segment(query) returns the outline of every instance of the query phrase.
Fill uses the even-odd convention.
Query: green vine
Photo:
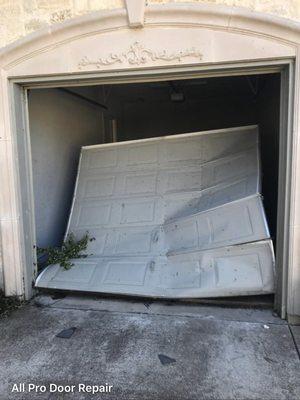
[[[89,255],[81,253],[86,250],[88,246],[89,242],[93,241],[96,239],[89,236],[88,231],[86,233],[80,240],[76,240],[74,234],[72,233],[69,234],[66,239],[63,243],[61,247],[55,247],[37,248],[38,264],[38,269],[40,270],[49,265],[58,264],[65,269],[68,270],[74,265],[71,260],[81,258],[85,258]]]

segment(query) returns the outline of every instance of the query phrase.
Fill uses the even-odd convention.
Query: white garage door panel
[[[94,240],[88,244],[87,253],[93,256],[126,255],[156,255],[165,254],[164,245],[165,247],[162,229],[156,225],[151,226],[133,227],[123,227],[112,229],[106,228],[90,229],[89,232],[90,236],[98,239]],[[73,230],[74,235],[78,239],[82,238],[87,231],[83,229]]]
[[[80,168],[78,187],[76,194],[79,199],[98,198],[102,200],[106,199],[132,196],[155,195],[159,195],[169,193],[178,193],[188,191],[200,191],[220,185],[228,184],[256,175],[256,182],[258,182],[258,149],[254,146],[252,149],[236,154],[230,155],[224,158],[203,163],[198,163],[186,161],[182,164],[179,162],[171,168],[169,165],[163,163],[149,166],[146,170],[136,166],[129,169],[127,165],[119,169],[110,168],[107,172],[105,169],[86,169]],[[90,157],[86,148],[82,154],[82,165],[86,157]]]
[[[186,217],[178,219],[171,223],[164,225],[166,244],[169,254],[185,251],[191,251],[208,249],[253,241],[266,239],[269,237],[269,233],[265,218],[261,197],[257,195],[229,203],[209,210]]]
[[[259,192],[257,175],[251,175],[239,180],[230,180],[225,183],[197,192],[173,193],[164,197],[165,201],[165,220],[166,222],[210,209],[242,198],[247,197]]]
[[[178,256],[149,258],[139,257],[107,258],[95,259],[94,262],[83,260],[75,260],[75,265],[70,271],[64,271],[56,265],[48,267],[39,277],[37,283],[38,287],[58,289],[65,289],[67,284],[69,289],[108,293],[117,293],[159,297],[182,298],[245,295],[263,293],[272,293],[274,289],[274,262],[272,242],[268,240],[249,244],[225,247],[211,251],[195,252]]]
[[[199,290],[201,297],[229,296],[255,294],[262,293],[272,293],[274,290],[274,256],[272,242],[268,240],[259,242],[242,245],[225,247],[210,251],[196,252],[170,257],[170,268],[175,267],[168,275],[169,279],[167,292],[172,297],[173,289],[176,293],[176,296],[185,297],[196,297]],[[187,263],[194,264],[199,270],[199,281],[200,288],[181,287],[181,293],[179,293],[178,286],[178,269],[182,270]]]
[[[81,166],[81,172],[88,170],[100,171],[100,175],[114,171],[136,170],[137,166],[139,170],[154,169],[160,170],[162,165],[165,168],[172,168],[184,164],[202,164],[214,160],[219,160],[226,157],[246,151],[252,148],[257,148],[258,140],[258,132],[255,126],[234,128],[220,130],[186,134],[134,141],[130,141],[117,143],[83,147],[83,156]]]
[[[80,228],[88,229],[98,227],[112,227],[110,228],[121,226],[143,226],[146,224],[160,224],[163,219],[163,199],[158,197],[138,198],[132,198],[128,198],[107,200],[103,201],[99,200],[86,200],[78,201],[74,207],[73,212],[73,217],[70,224],[69,231]]]
[[[66,234],[73,232],[78,239],[88,231],[96,240],[89,244],[87,258],[74,261],[75,265],[71,270],[65,271],[57,266],[50,266],[39,276],[36,285],[42,287],[161,297],[205,297],[241,295],[273,292],[274,262],[272,242],[263,240],[269,238],[260,192],[260,165],[257,127],[253,126],[127,142],[83,147],[71,214]]]

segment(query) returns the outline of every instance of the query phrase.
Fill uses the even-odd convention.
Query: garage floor
[[[21,382],[43,384],[55,383],[68,384],[88,383],[94,385],[106,383],[113,385],[112,393],[100,398],[119,399],[162,399],[225,399],[247,400],[252,399],[300,399],[300,361],[295,342],[300,339],[300,327],[292,327],[272,314],[271,310],[225,308],[196,305],[105,299],[70,296],[55,300],[48,296],[37,297],[33,303],[22,308],[0,322],[0,398],[7,399],[78,399],[99,398],[99,396],[85,393],[65,394],[52,393],[36,394],[10,394],[12,384]],[[77,328],[69,339],[56,337],[59,332],[70,327]]]

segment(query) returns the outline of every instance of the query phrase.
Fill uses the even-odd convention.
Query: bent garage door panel
[[[108,257],[79,260],[75,260],[72,268],[67,271],[56,265],[50,266],[41,274],[37,287],[43,287],[109,293],[117,293],[141,296],[166,297],[173,298],[234,296],[269,293],[274,290],[273,277],[273,270],[274,264],[272,243],[268,240],[242,245],[223,247],[218,249],[167,257],[160,256],[150,257],[143,256],[129,257]]]
[[[237,295],[273,292],[274,258],[260,194],[260,174],[257,127],[252,126],[119,143],[86,147],[82,149],[81,161],[67,233],[72,232],[79,238],[88,230],[96,239],[87,250],[91,256],[84,260],[75,260],[75,266],[66,272],[57,266],[49,266],[37,280],[37,287],[44,287],[163,297],[189,297]]]

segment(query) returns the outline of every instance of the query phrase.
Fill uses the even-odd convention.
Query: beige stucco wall
[[[0,0],[0,48],[20,38],[49,24],[58,23],[70,18],[99,10],[119,8],[124,7],[124,0],[26,0]],[[209,3],[243,7],[260,12],[268,13],[300,21],[300,0],[147,0],[147,4],[160,4],[172,2]]]

